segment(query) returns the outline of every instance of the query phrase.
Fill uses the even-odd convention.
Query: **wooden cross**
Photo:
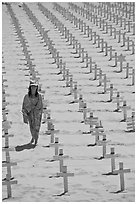
[[[87,64],[83,67],[81,68],[87,68],[89,63],[88,61],[90,58],[88,55],[87,51],[86,54],[84,58],[83,57],[83,61],[85,58],[86,62],[85,64]]]
[[[86,118],[85,123],[85,124],[89,124],[90,126],[90,131],[88,133],[94,132],[93,131],[93,126],[98,124],[97,121],[98,121],[98,117],[93,117],[93,112],[90,112],[90,116]]]
[[[63,166],[62,169],[62,173],[57,173],[57,176],[62,177],[63,177],[64,185],[64,194],[68,192],[68,177],[72,176],[70,177],[74,176],[74,173],[68,173],[67,170],[67,166]]]
[[[69,87],[69,78],[70,76],[69,69],[66,69],[66,73],[65,77],[66,81],[66,87]]]
[[[44,105],[43,111],[43,115],[42,124],[43,124],[49,120],[46,119],[49,119],[50,115],[51,110],[50,112],[49,108],[48,110],[45,103],[43,103]]]
[[[126,36],[126,32],[124,32],[123,35],[123,42],[122,40],[123,43],[121,47],[124,47],[125,45],[126,40],[127,42]]]
[[[93,39],[93,45],[96,44],[97,40],[99,37],[100,36],[95,33],[97,32],[93,32],[94,36],[93,34],[94,41]]]
[[[58,62],[55,64],[57,64],[57,68],[61,69],[60,70],[58,74],[57,72],[57,75],[62,74],[62,62],[63,64],[61,57]]]
[[[111,160],[111,172],[107,173],[110,174],[116,174],[114,173],[115,167],[115,158],[118,157],[118,154],[115,154],[115,152],[114,148],[111,148],[111,150],[110,154],[106,154],[105,153],[104,158],[110,158]]]
[[[100,45],[103,39],[101,38],[100,38],[99,34],[97,40],[96,38],[97,42],[97,48],[100,48]]]
[[[9,130],[11,128],[10,124],[12,123],[6,120],[4,121],[2,121],[2,129],[6,135],[8,132],[8,128]]]
[[[99,82],[98,86],[101,86],[102,84],[102,77],[104,74],[103,75],[101,68],[99,71]]]
[[[124,177],[124,173],[129,173],[130,171],[130,169],[123,169],[123,162],[119,162],[119,170],[114,170],[115,175],[116,174],[119,174],[120,176],[120,191],[124,191],[125,189]]]
[[[70,39],[69,37],[70,41],[69,45],[72,45],[72,41],[73,37],[71,33],[70,34]]]
[[[132,112],[132,116],[128,118],[127,117],[126,123],[127,121],[127,132],[135,132],[135,112]]]
[[[114,32],[114,39],[116,39],[116,28],[114,26],[113,28],[111,24],[110,27],[110,35],[111,37]]]
[[[109,80],[107,80],[106,75],[105,73],[103,76],[105,78],[99,80],[104,83],[104,91],[101,93],[105,94],[107,90],[107,82],[109,82]]]
[[[92,61],[92,57],[89,58],[89,63],[88,63],[90,67],[90,69],[89,73],[92,73],[93,68],[92,67],[93,63],[94,64],[96,63]]]
[[[65,62],[61,64],[63,65],[62,72],[63,76],[62,80],[65,80],[66,72],[66,63]]]
[[[129,63],[127,63],[125,68],[124,66],[123,69],[126,69],[126,74],[125,78],[128,78],[129,76],[129,70],[132,69],[133,69],[133,67],[129,67]]]
[[[121,30],[119,30],[118,33],[118,43],[122,42],[121,41],[121,36],[123,36],[123,34]]]
[[[82,94],[80,94],[79,97],[79,112],[83,112],[84,104],[84,102]]]
[[[4,181],[2,181],[2,185],[7,185],[7,198],[8,198],[12,197],[11,186],[11,184],[17,184],[17,180],[10,180],[10,178],[8,174],[6,174],[6,180]]]
[[[117,62],[120,62],[120,71],[118,72],[122,72],[123,64],[124,61],[126,61],[125,56],[123,56],[122,54],[117,57]]]
[[[118,89],[113,88],[113,84],[110,84],[110,87],[106,89],[108,90],[106,91],[110,91],[110,96],[108,101],[106,102],[111,102],[113,98],[113,91]]]
[[[132,72],[128,74],[132,76],[132,83],[131,84],[132,86],[135,85],[135,69],[132,69]]]
[[[50,113],[47,114],[47,120],[46,118],[47,124],[47,131],[44,133],[49,134],[50,134],[53,121],[50,116]]]
[[[112,97],[113,101],[112,102],[117,104],[117,108],[118,109],[114,110],[114,112],[118,112],[120,109],[120,102],[123,102],[123,97],[120,97],[120,93],[118,92],[117,91],[117,96],[116,97]]]
[[[11,175],[11,166],[15,166],[18,164],[15,162],[10,162],[10,156],[9,155],[7,156],[6,154],[6,161],[3,161],[2,163],[2,167],[7,167],[7,174],[8,174],[10,178],[12,178]]]
[[[133,21],[129,20],[128,19],[128,23],[126,18],[125,17],[124,21],[125,19],[124,26],[124,30],[126,30],[126,26],[128,26],[127,32],[130,32],[130,29],[131,23]]]
[[[102,38],[100,43],[101,45],[101,51],[99,52],[104,52],[104,48],[106,47],[106,42],[104,42],[104,38],[103,40]]]
[[[103,139],[102,140],[98,140],[97,143],[98,146],[102,146],[103,147],[102,151],[103,150],[102,156],[98,159],[103,159],[105,157],[106,153],[106,145],[108,142],[106,139],[106,134],[103,134]]]
[[[8,131],[6,132],[2,135],[2,138],[5,138],[5,148],[8,148],[9,146],[9,137],[13,137],[15,135],[11,134],[8,134]]]
[[[96,146],[98,142],[99,138],[100,135],[104,135],[104,131],[103,127],[98,124],[93,128],[91,129],[93,130],[92,135],[96,136],[95,137],[95,143],[93,144],[86,145],[89,146]]]
[[[53,155],[53,159],[56,161],[57,159],[59,161],[60,171],[61,173],[62,171],[63,163],[63,159],[66,159],[70,157],[66,155],[63,155],[63,149],[59,149],[59,154],[54,156]]]
[[[9,121],[3,121],[3,124],[4,128],[3,126],[4,134],[2,137],[5,138],[5,148],[8,148],[9,146],[9,137],[13,137],[13,135],[9,135],[8,133],[8,129],[11,128]]]
[[[59,147],[61,144],[59,142],[59,138],[57,137],[55,137],[55,143],[50,143],[49,146],[51,147],[55,147],[55,155],[56,157],[59,153]]]
[[[132,107],[128,106],[127,107],[126,101],[123,101],[123,106],[119,107],[123,110],[123,120],[120,121],[122,122],[126,122],[127,116],[127,110],[128,110]]]
[[[91,109],[87,108],[87,106],[86,102],[84,102],[83,107],[83,121],[81,121],[81,123],[85,123],[85,121],[87,117],[87,112],[91,111],[89,110]]]
[[[110,58],[114,58],[115,62],[114,67],[118,66],[117,65],[117,59],[118,55],[117,57],[117,52],[115,52],[115,55]]]
[[[109,61],[113,60],[112,59],[112,52],[116,50],[111,47],[113,46],[108,46],[107,48],[107,52],[111,52],[110,53],[109,57],[110,55]]]
[[[95,64],[94,73],[94,75],[93,80],[97,80],[97,76],[100,76],[100,71],[99,74],[96,72],[101,70],[99,69],[101,68],[97,68],[97,64]]]
[[[88,40],[92,41],[93,37],[93,30],[91,28],[89,29],[90,39]]]
[[[85,49],[83,47],[81,50],[82,59],[81,63],[83,63],[85,58],[84,53],[88,54],[86,53],[88,52],[83,50]]]
[[[78,95],[77,82],[75,82],[73,90],[74,96],[74,103],[77,103],[78,101]]]

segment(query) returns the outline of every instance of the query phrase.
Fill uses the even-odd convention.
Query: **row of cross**
[[[94,70],[94,75],[93,80],[99,80],[99,82],[98,86],[101,86],[103,82],[104,87],[104,91],[101,93],[107,93],[105,92],[110,91],[110,98],[108,102],[112,102],[117,103],[117,107],[116,111],[119,111],[120,109],[120,103],[123,102],[123,106],[121,106],[121,108],[123,111],[123,117],[124,117],[122,121],[126,122],[127,116],[127,110],[131,109],[129,108],[131,107],[127,106],[126,101],[121,98],[123,97],[120,97],[120,93],[118,92],[116,92],[117,94],[115,98],[113,95],[116,90],[111,83],[109,88],[107,88],[107,82],[109,82],[109,81],[106,76],[107,75],[102,72],[101,68],[97,67],[96,61],[95,63],[92,58],[93,57],[89,57],[87,52],[83,49],[85,48],[81,48],[81,44],[76,40],[75,39],[76,43],[72,43],[68,36],[69,36],[70,33],[69,30],[64,27],[65,32],[66,33],[62,32],[63,28],[62,23],[59,24],[59,31],[63,34],[69,43],[70,41],[70,45],[72,44],[73,48],[77,49],[76,50],[76,54],[78,53],[82,60],[81,62],[85,62],[86,63],[85,65],[86,69],[89,65],[90,70],[89,73],[92,73]],[[115,58],[115,62],[114,66],[117,66],[118,62],[120,62],[120,71],[118,71],[118,73],[122,71],[122,69],[126,69],[126,74],[125,78],[129,77],[129,75],[133,76],[132,77],[132,81],[131,85],[133,86],[135,82],[135,73],[133,68],[129,67],[129,63],[128,62],[126,67],[123,67],[123,62],[125,61],[125,57],[122,54],[118,56],[116,52],[114,56],[112,56],[112,47],[110,47],[110,59],[108,60],[112,60],[112,58]],[[55,9],[61,12],[61,11],[65,9],[63,8],[59,5],[56,3],[54,3]],[[130,68],[132,69],[132,72],[130,73],[129,72]],[[134,130],[134,121],[133,123],[133,132]],[[75,37],[72,36],[73,40]],[[60,27],[62,28],[60,31]],[[54,18],[52,17],[51,17],[52,19]],[[57,24],[56,21],[55,24]],[[114,98],[114,102],[113,100]],[[108,54],[108,51],[107,52]],[[134,117],[133,118],[134,120]]]
[[[7,108],[8,103],[9,104],[6,99],[8,95],[6,92],[6,88],[9,86],[4,83],[7,82],[7,79],[4,78],[4,76],[6,73],[6,71],[4,66],[3,64],[2,73],[2,119],[3,117],[2,124],[2,138],[5,139],[4,144],[5,144],[3,148],[2,146],[2,151],[5,152],[5,161],[2,161],[2,167],[6,167],[6,177],[2,179],[2,185],[6,185],[7,187],[7,198],[10,198],[12,196],[11,185],[12,184],[17,184],[17,180],[14,179],[14,177],[12,177],[11,168],[12,166],[16,166],[17,164],[16,162],[12,162],[10,156],[10,151],[14,151],[14,148],[10,147],[9,142],[9,138],[13,137],[14,136],[13,134],[9,134],[9,130],[11,127],[12,122],[7,120],[7,115],[9,111]],[[3,60],[2,62],[4,65],[4,58],[2,55]]]
[[[66,86],[69,87],[70,87],[70,94],[74,96],[74,100],[71,102],[69,103],[79,103],[79,111],[83,113],[83,122],[87,124],[90,124],[90,131],[87,133],[91,133],[91,135],[95,135],[95,142],[94,144],[90,144],[87,146],[91,146],[102,145],[103,147],[103,157],[102,155],[100,159],[107,158],[111,158],[112,162],[111,163],[112,168],[112,172],[110,172],[112,175],[118,173],[120,173],[120,178],[123,178],[123,179],[119,180],[121,181],[121,190],[122,192],[125,188],[124,184],[124,180],[123,173],[131,171],[128,169],[123,170],[123,165],[122,161],[119,165],[119,170],[115,170],[115,155],[116,157],[113,147],[112,150],[113,152],[109,154],[106,154],[106,143],[109,141],[106,141],[106,136],[103,129],[101,122],[101,120],[99,125],[98,118],[93,116],[93,112],[90,112],[90,116],[88,118],[87,116],[87,112],[91,109],[88,109],[85,102],[83,102],[82,94],[81,96],[80,94],[78,98],[77,82],[73,82],[72,84],[72,76],[70,73],[70,80],[68,83],[68,78],[67,74],[68,72],[68,68],[66,71],[66,76],[65,73],[64,75],[65,71],[62,71],[62,59],[60,59],[60,64],[59,62],[58,68],[60,68],[60,73],[63,74],[63,80],[67,81],[66,82]],[[56,18],[54,15],[52,15],[50,11],[42,6],[42,4],[38,3],[40,9],[47,18],[51,20],[51,22],[55,23],[57,25],[55,25],[58,30],[60,30],[60,26],[58,27],[56,22],[52,20]],[[55,51],[53,46],[51,46],[50,45],[50,49],[54,54],[55,56],[55,52],[56,52],[58,59],[62,57],[60,55],[59,57],[59,52]],[[98,137],[102,135],[103,135],[103,139],[101,141]],[[66,37],[64,32],[64,34],[64,35],[67,40],[67,34]],[[63,66],[63,70],[65,69],[65,66]],[[47,45],[49,46],[50,43]],[[51,48],[52,47],[52,50]]]
[[[44,95],[45,91],[43,90],[42,89],[42,84],[39,84],[39,90],[38,90],[42,95],[44,108],[43,109],[43,123],[47,122],[47,130],[45,133],[45,134],[49,134],[51,138],[50,141],[49,145],[45,146],[48,147],[55,147],[55,154],[53,157],[53,161],[57,161],[57,159],[60,163],[60,170],[58,174],[57,172],[57,177],[63,177],[64,185],[64,191],[62,195],[68,192],[68,176],[74,176],[74,174],[72,173],[68,173],[67,170],[67,166],[64,166],[63,164],[63,160],[64,158],[68,158],[69,157],[63,154],[63,149],[59,149],[60,143],[59,144],[59,139],[54,137],[54,134],[58,132],[54,129],[54,125],[51,118],[50,117],[50,110],[48,109],[47,108],[48,101],[44,100]],[[33,80],[39,81],[38,71],[35,70],[35,66],[32,62],[32,59],[30,58],[31,54],[29,50],[28,49],[29,46],[27,44],[23,35],[23,33],[21,30],[21,26],[20,26],[18,21],[17,18],[13,18],[14,14],[10,5],[8,3],[7,7],[10,14],[12,18],[13,23],[16,29],[17,36],[23,49],[24,54],[25,58],[25,62],[26,60],[27,62],[26,66],[28,66],[28,69],[25,70],[29,70],[30,79]],[[6,177],[5,182],[3,182],[3,185],[7,185],[7,198],[8,198],[12,197],[11,188],[11,184],[17,184],[17,181],[10,181],[14,178],[9,179],[11,180],[7,179],[10,177]],[[11,171],[11,166],[17,165],[17,163],[11,163],[8,159],[8,164],[3,164],[3,167],[7,166],[8,172]],[[9,127],[8,124],[10,123],[3,121],[3,131],[8,131]],[[14,151],[15,148],[9,148],[9,146],[7,146],[3,148],[3,151],[6,151],[6,154],[9,154],[9,151]],[[42,30],[40,30],[39,21],[38,24],[36,24],[34,23],[36,27],[39,32]],[[24,5],[24,7],[23,7],[27,14],[29,8]],[[10,135],[7,135],[9,136],[5,138],[7,139]],[[35,19],[34,17],[33,15],[33,19]],[[44,35],[46,34],[44,33],[43,33]],[[2,136],[5,137],[5,136],[6,135]],[[5,140],[6,142],[8,141],[6,140]]]

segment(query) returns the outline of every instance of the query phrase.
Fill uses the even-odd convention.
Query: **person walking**
[[[36,146],[38,141],[39,132],[41,124],[43,108],[42,96],[38,92],[38,83],[37,83],[34,81],[30,81],[30,84],[28,90],[28,94],[25,95],[23,101],[22,107],[23,119],[24,123],[28,124],[29,123],[31,135],[32,135],[32,139],[31,139],[30,143],[33,144],[33,141],[35,146]]]

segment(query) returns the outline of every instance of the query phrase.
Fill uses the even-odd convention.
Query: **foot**
[[[34,141],[33,137],[30,142],[32,144]]]
[[[37,145],[37,141],[36,139],[34,145],[36,146]]]

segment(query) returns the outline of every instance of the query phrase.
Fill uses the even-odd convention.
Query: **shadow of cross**
[[[117,62],[120,62],[120,70],[117,72],[122,72],[123,68],[123,62],[126,61],[125,57],[127,56],[123,56],[121,53],[117,58]]]

